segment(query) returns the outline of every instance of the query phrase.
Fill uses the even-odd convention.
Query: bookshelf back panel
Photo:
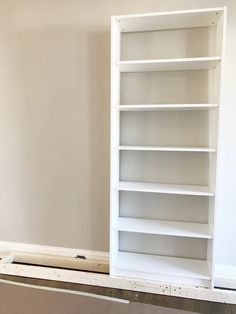
[[[120,154],[120,180],[125,181],[163,183],[179,184],[208,185],[209,183],[209,154],[205,153],[193,153],[171,152],[159,152],[127,151],[122,151]]]
[[[151,219],[169,220],[176,221],[190,222],[201,223],[208,223],[208,217],[209,199],[208,197],[192,196],[176,195],[162,194],[150,193],[134,192],[120,191],[119,200],[120,207],[119,214],[122,217],[142,218]]]
[[[200,27],[202,28],[196,28],[176,29],[142,32],[137,32],[121,33],[121,60],[157,59],[162,58],[177,58],[194,57],[215,56],[215,37],[216,31],[215,27]]]
[[[123,145],[171,146],[208,146],[209,142],[208,140],[209,128],[208,122],[209,118],[209,114],[207,110],[188,110],[184,111],[172,110],[167,111],[147,111],[125,112],[121,112],[120,117],[120,144]]]
[[[205,260],[207,255],[207,240],[201,239],[186,238],[182,237],[167,236],[144,234],[139,233],[123,232],[119,232],[119,251],[131,252],[149,254],[187,258],[201,259]]]
[[[172,103],[176,104],[193,103],[206,103],[213,102],[212,95],[213,84],[210,84],[210,77],[212,82],[212,71],[204,70],[196,70],[192,71],[174,71],[152,72],[124,73],[121,74],[121,82],[120,91],[121,105],[136,104],[165,104]]]

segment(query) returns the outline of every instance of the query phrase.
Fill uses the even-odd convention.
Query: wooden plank
[[[46,287],[50,288],[63,289],[63,293],[66,290],[73,292],[79,291],[94,294],[115,298],[119,298],[123,300],[128,300],[131,302],[136,302],[160,306],[172,309],[188,311],[204,314],[232,314],[236,313],[236,305],[233,305],[208,301],[196,300],[186,298],[182,298],[174,296],[169,296],[158,294],[143,292],[131,291],[124,289],[119,289],[95,286],[93,285],[87,285],[72,283],[57,281],[46,280],[42,279],[38,279],[27,277],[12,276],[0,274],[0,282],[8,281],[41,287]]]
[[[8,275],[33,278],[38,279],[43,279],[51,281],[59,281],[69,283],[88,285],[127,290],[143,292],[166,295],[170,295],[172,294],[181,298],[188,298],[195,299],[199,298],[206,301],[210,300],[213,302],[223,302],[231,304],[236,304],[236,291],[228,291],[217,289],[213,289],[201,288],[193,286],[174,285],[166,282],[160,282],[149,280],[134,279],[130,278],[112,277],[106,274],[102,274],[72,270],[61,269],[26,265],[4,264],[0,264],[0,275]]]
[[[19,264],[40,265],[68,269],[82,270],[101,273],[109,273],[109,265],[106,261],[95,259],[87,258],[83,255],[78,255],[74,257],[68,257],[58,256],[46,254],[41,254],[25,253],[21,252],[19,253],[14,253],[12,262]]]

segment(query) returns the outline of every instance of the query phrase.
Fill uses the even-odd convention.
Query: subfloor
[[[122,314],[126,313],[133,314],[189,314],[192,312],[185,312],[178,310],[174,310],[152,305],[136,303],[123,304],[118,302],[106,301],[94,298],[49,291],[13,286],[8,284],[0,283],[0,314],[5,314],[3,313],[12,314],[55,314],[99,314]]]

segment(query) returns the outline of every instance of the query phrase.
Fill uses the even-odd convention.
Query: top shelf
[[[224,10],[223,6],[218,8],[216,8],[193,10],[189,10],[175,11],[146,14],[127,15],[117,16],[112,17],[113,21],[118,25],[120,32],[133,32],[148,31],[168,29],[192,28],[197,27],[208,27],[216,25],[222,14]]]
[[[221,56],[215,56],[213,57],[206,57],[186,58],[164,59],[142,60],[121,61],[114,64],[118,66],[120,72],[135,72],[158,71],[168,71],[191,70],[200,70],[213,69],[218,65],[221,60]]]

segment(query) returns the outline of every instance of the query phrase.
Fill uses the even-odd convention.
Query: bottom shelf
[[[207,261],[201,260],[181,258],[134,253],[126,252],[118,252],[114,261],[112,268],[112,274],[116,276],[123,276],[146,279],[155,280],[166,281],[170,281],[178,283],[180,282],[184,284],[185,283],[204,285],[209,285],[208,281],[211,279],[208,267]],[[175,276],[175,279],[171,278]]]

